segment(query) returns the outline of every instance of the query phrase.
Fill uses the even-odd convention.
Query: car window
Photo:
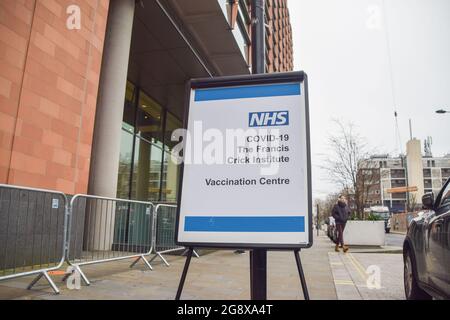
[[[448,205],[450,205],[450,183],[448,183],[442,194],[441,202],[440,203],[440,207]]]

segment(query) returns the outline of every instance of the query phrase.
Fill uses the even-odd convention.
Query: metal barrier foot
[[[80,267],[76,265],[72,265],[73,267],[79,274],[87,286],[91,285],[90,284],[90,281],[88,279],[82,271]],[[66,282],[69,277],[72,273],[68,273],[62,278],[62,282]]]
[[[27,290],[29,290],[43,277],[43,273],[40,273],[29,285],[27,288]]]
[[[81,277],[87,286],[89,286],[91,283],[90,282],[79,266],[75,266],[76,269],[79,273]]]
[[[144,256],[145,255],[142,255],[136,259],[130,266],[130,268],[133,268],[139,261],[140,260],[142,259],[147,266],[150,270],[153,270],[153,268],[149,262]]]
[[[68,278],[71,274],[72,273],[66,273],[62,279],[61,281],[64,282],[66,282]]]
[[[48,274],[47,271],[44,271],[38,275],[30,284],[27,288],[27,290],[31,290],[34,285],[44,276],[52,288],[54,290],[55,294],[59,294],[60,292],[59,290],[53,281]]]
[[[159,253],[157,253],[157,255],[163,262],[167,267],[170,267],[170,265],[166,259]]]
[[[170,267],[170,264],[168,262],[160,253],[156,252],[156,254],[149,260],[149,264],[150,263],[158,257],[161,259],[164,264],[168,267]]]
[[[199,254],[194,250],[193,249],[193,254],[196,258],[200,258]]]

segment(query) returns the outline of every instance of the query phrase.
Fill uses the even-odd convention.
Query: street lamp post
[[[252,74],[258,74],[265,73],[265,0],[253,0],[251,3],[252,29]],[[251,300],[267,300],[267,249],[253,249],[250,253],[250,282]]]

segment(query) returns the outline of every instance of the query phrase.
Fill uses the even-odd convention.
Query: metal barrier
[[[158,256],[166,266],[171,266],[162,255],[187,249],[175,243],[176,205],[159,204],[155,207],[153,203],[149,202],[85,195],[74,195],[70,202],[64,193],[56,191],[0,184],[0,281],[26,276],[37,275],[27,288],[31,289],[43,276],[58,295],[59,290],[48,274],[61,268],[65,261],[77,271],[87,286],[91,283],[81,269],[82,266],[135,258],[132,267],[142,260],[150,270],[153,270],[151,263]],[[67,280],[70,274],[66,274],[63,281]],[[155,254],[150,260],[145,257]],[[195,257],[200,256],[194,251]]]
[[[182,246],[178,246],[175,242],[176,224],[176,213],[177,205],[157,204],[155,210],[156,230],[154,237],[154,256],[149,260],[150,264],[155,258],[159,257],[168,268],[170,265],[166,259],[164,258],[163,254],[181,251],[184,250],[183,255],[188,249]],[[199,259],[199,255],[194,251],[194,255]]]
[[[47,280],[54,291],[58,294],[59,290],[49,275],[50,272],[61,268],[64,262],[68,227],[68,203],[66,195],[57,191],[0,184],[0,281],[26,276],[37,275],[27,288],[30,289],[43,277]]]
[[[87,286],[91,283],[81,269],[81,266],[113,261],[136,258],[130,267],[134,266],[141,258],[151,271],[152,265],[145,257],[151,254],[153,250],[153,241],[155,226],[155,221],[153,211],[154,207],[153,203],[149,202],[128,200],[86,195],[75,195],[70,202],[70,223],[68,241],[68,249],[66,253],[66,260],[80,275]]]

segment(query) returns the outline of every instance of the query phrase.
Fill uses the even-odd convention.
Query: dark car
[[[337,243],[337,231],[334,218],[330,216],[326,219],[327,229],[327,235],[332,242]]]
[[[420,299],[429,299],[433,298],[442,299],[450,299],[450,179],[447,181],[435,200],[432,193],[424,195],[422,199],[423,209],[419,214],[419,216],[411,220],[405,240],[403,248],[404,266],[404,285],[406,297],[411,300]]]

